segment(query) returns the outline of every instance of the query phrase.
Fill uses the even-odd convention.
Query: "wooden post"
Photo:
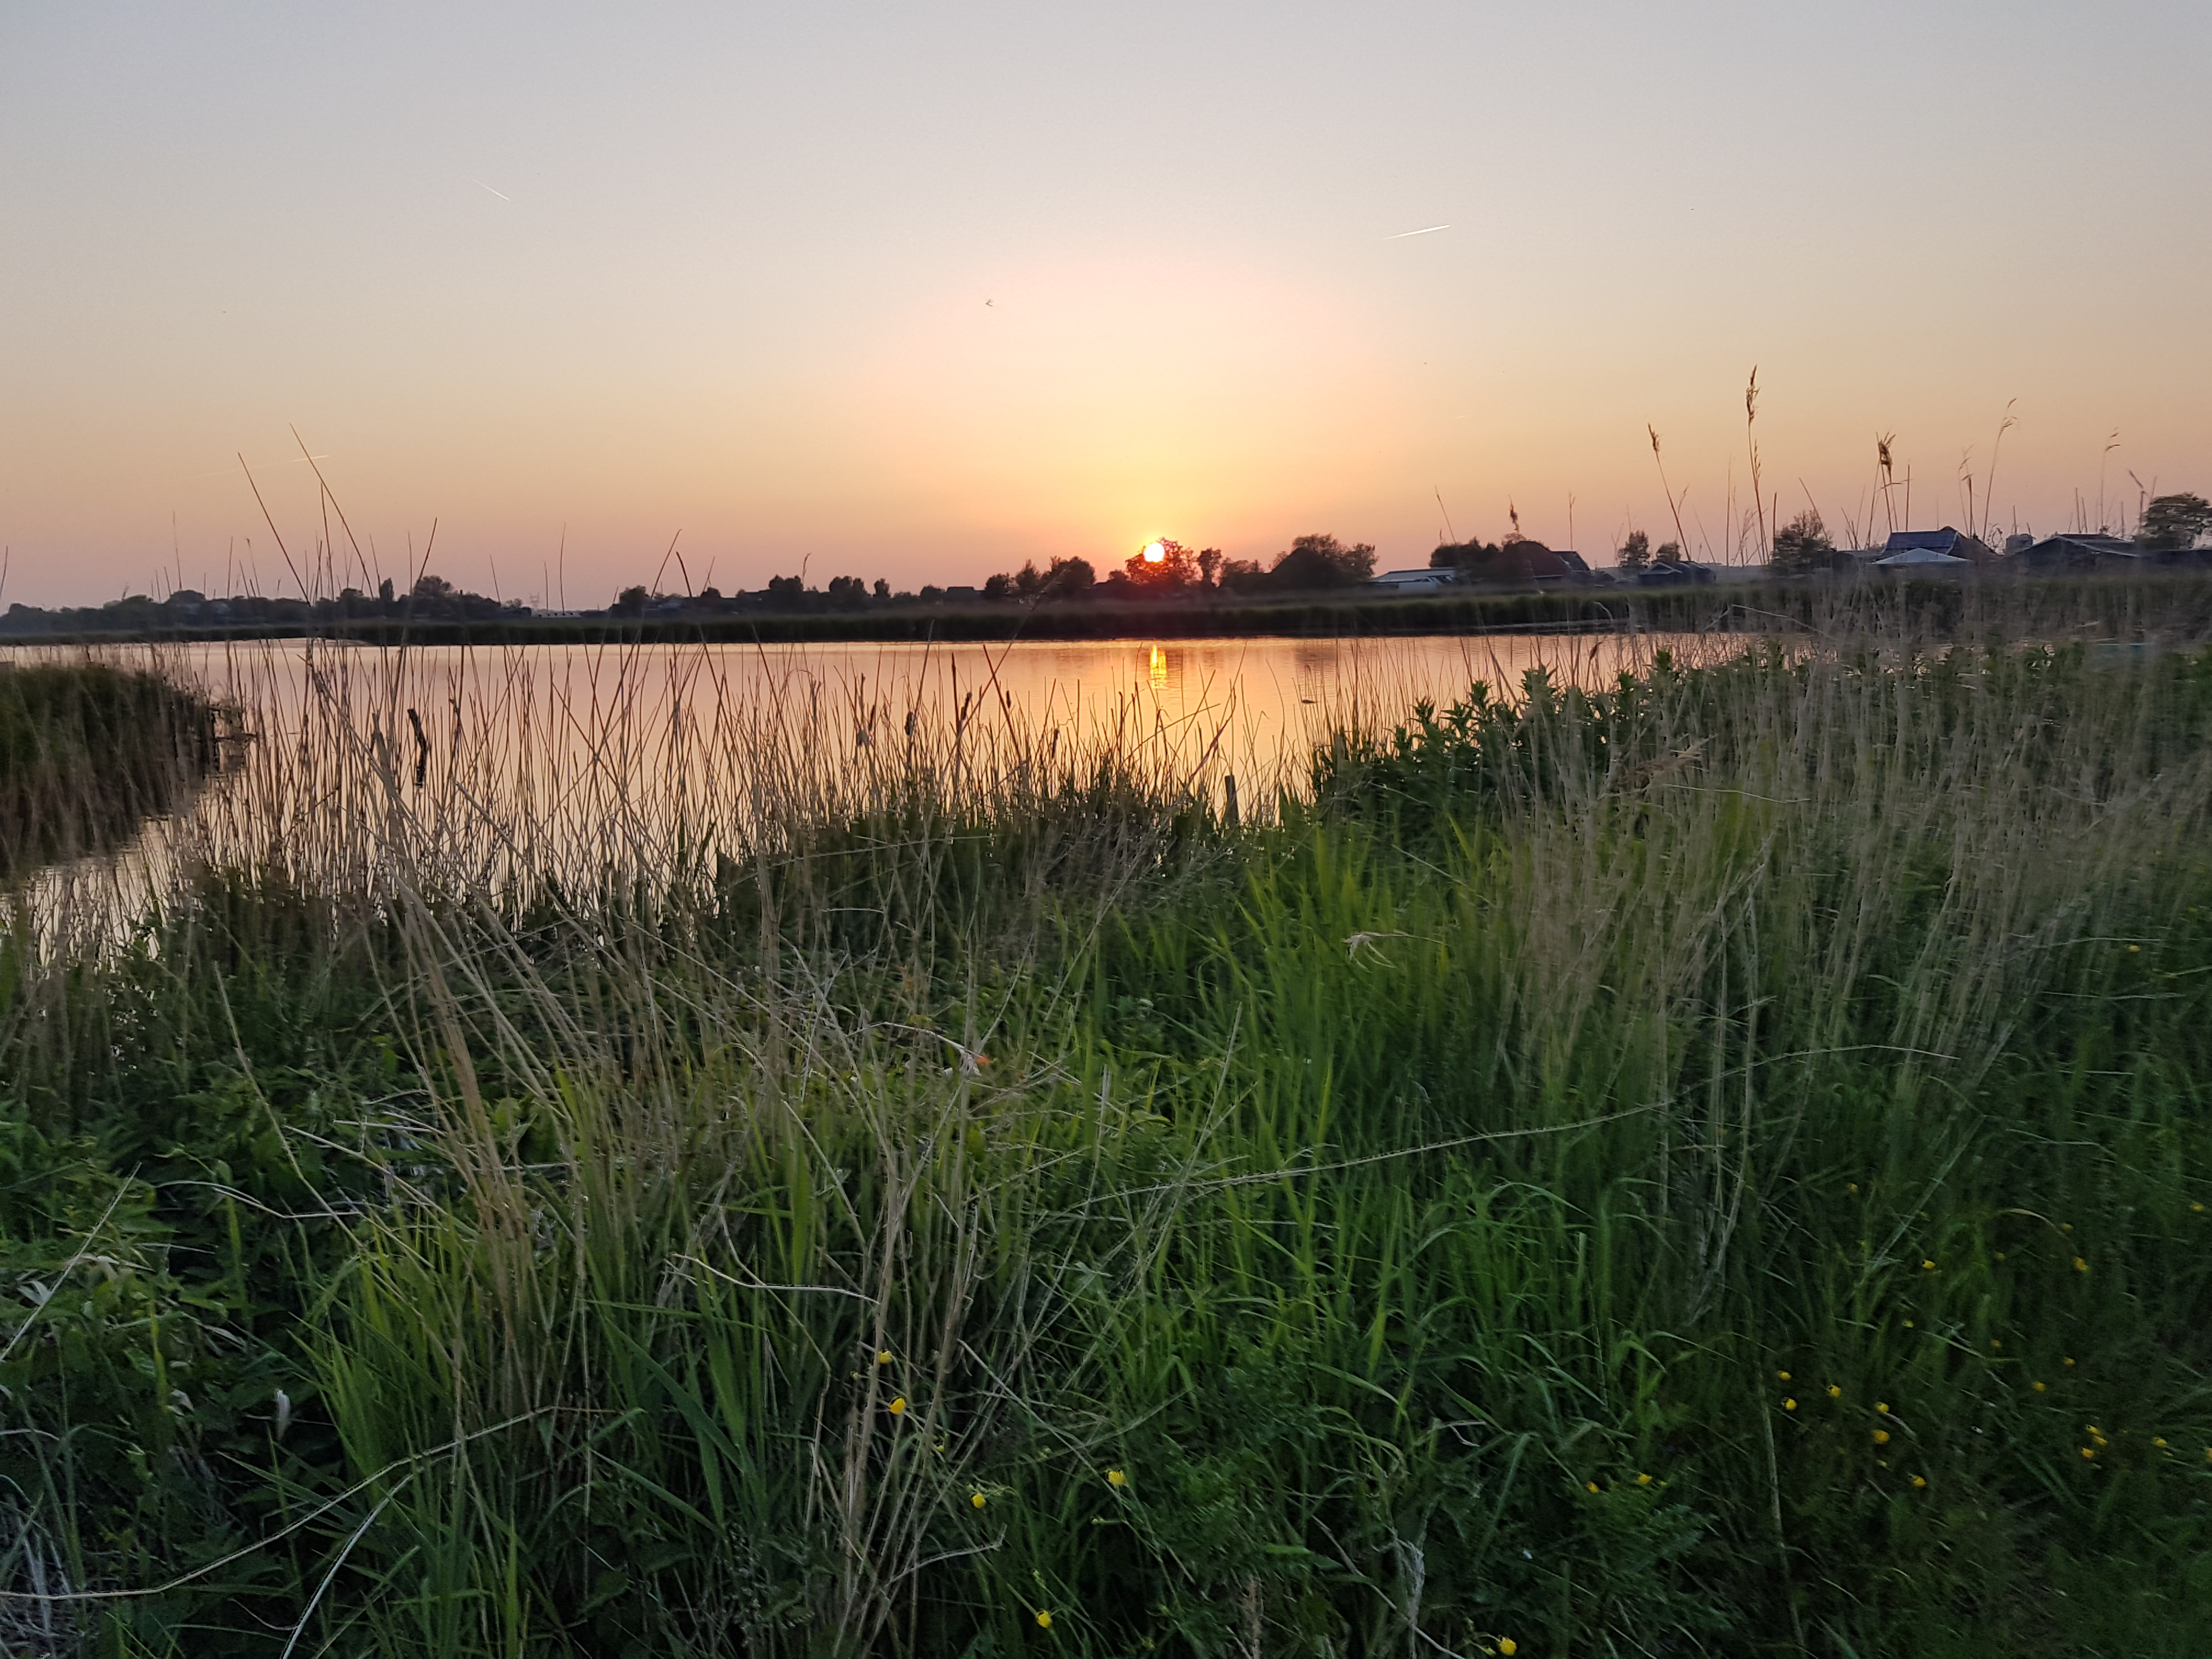
[[[1224,820],[1226,826],[1233,830],[1239,827],[1239,812],[1236,778],[1232,775],[1224,775]]]

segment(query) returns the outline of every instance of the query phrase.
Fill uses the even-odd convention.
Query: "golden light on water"
[[[1151,647],[1148,664],[1148,677],[1150,684],[1155,691],[1164,690],[1167,686],[1169,666],[1166,653],[1159,645],[1156,644]]]

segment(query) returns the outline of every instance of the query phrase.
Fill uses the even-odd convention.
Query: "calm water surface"
[[[649,646],[376,648],[293,641],[108,652],[190,678],[239,708],[251,737],[225,774],[119,860],[55,872],[50,886],[109,879],[141,896],[188,860],[285,865],[304,878],[350,880],[400,868],[493,883],[519,878],[580,879],[616,866],[659,867],[708,848],[733,846],[779,817],[848,811],[926,782],[988,793],[1084,769],[1109,751],[1143,777],[1218,801],[1234,776],[1247,813],[1303,785],[1314,747],[1342,726],[1388,730],[1422,700],[1447,705],[1479,681],[1510,697],[1531,670],[1589,687],[1646,665],[1661,648],[1692,661],[1741,651],[1743,637],[1607,635],[972,645]]]

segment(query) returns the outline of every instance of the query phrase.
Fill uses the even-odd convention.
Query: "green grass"
[[[788,811],[744,849],[592,888],[432,879],[365,830],[358,864],[210,863],[106,958],[54,961],[20,933],[0,957],[1,1577],[9,1644],[121,1654],[2199,1654],[2212,1646],[2212,1146],[2203,1096],[2212,1032],[2212,655],[2095,666],[2077,652],[2016,650],[1741,663],[1433,711],[1324,750],[1309,790],[1237,832],[1136,765],[1088,758],[956,789],[928,766],[825,818]]]

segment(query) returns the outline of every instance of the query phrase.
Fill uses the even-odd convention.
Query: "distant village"
[[[348,586],[328,596],[242,594],[218,599],[181,586],[159,599],[134,593],[94,606],[48,609],[14,603],[0,618],[0,637],[95,634],[133,636],[436,622],[489,624],[569,619],[614,622],[959,608],[971,610],[1049,603],[1086,605],[1242,605],[1322,599],[1338,602],[1582,588],[1667,588],[1761,580],[1819,583],[2129,574],[2203,568],[2212,560],[2212,503],[2191,493],[2149,501],[2132,537],[2087,531],[2005,536],[2001,547],[1958,527],[1891,532],[1878,546],[1837,548],[1816,513],[1806,513],[1773,532],[1766,560],[1729,563],[1688,559],[1676,541],[1653,545],[1643,531],[1627,532],[1609,565],[1593,566],[1579,553],[1518,535],[1437,545],[1425,566],[1376,571],[1376,549],[1321,533],[1301,537],[1270,562],[1237,559],[1161,538],[1102,577],[1087,559],[1066,556],[994,575],[981,584],[893,592],[888,581],[841,575],[816,588],[799,576],[775,576],[760,591],[663,592],[633,585],[601,609],[550,608],[471,593],[427,571],[401,590],[388,578],[369,591]]]

